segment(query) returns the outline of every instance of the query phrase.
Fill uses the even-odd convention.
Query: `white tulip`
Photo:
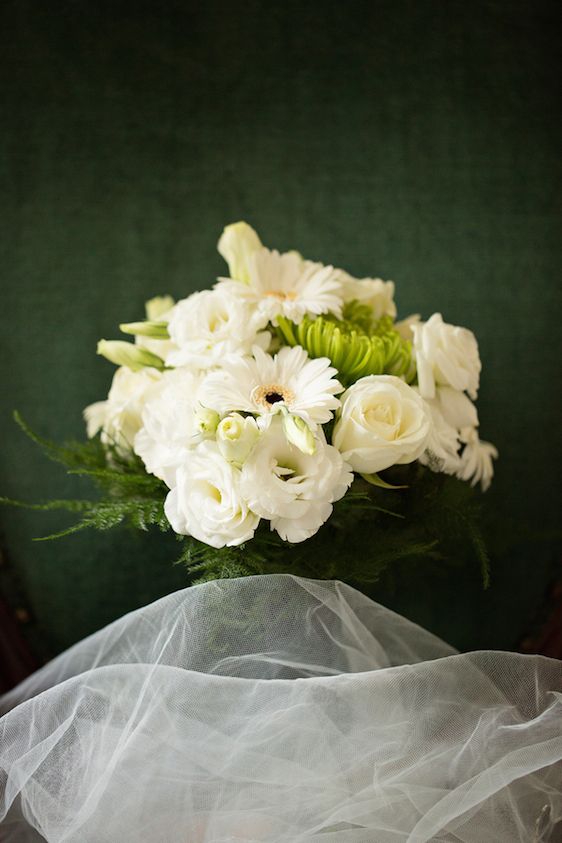
[[[250,416],[244,417],[238,413],[232,413],[223,419],[218,425],[216,432],[216,439],[220,452],[226,460],[238,466],[242,465],[250,454],[260,435],[260,431],[255,419]]]
[[[398,377],[385,375],[363,377],[347,390],[342,397],[342,405],[334,430],[332,442],[355,471],[366,474],[376,473],[393,465],[409,463],[417,459],[425,450],[431,427],[429,412],[419,394]]]
[[[471,398],[476,398],[478,390],[481,365],[476,338],[470,330],[444,323],[441,314],[436,313],[427,322],[412,325],[419,391],[423,398],[434,398],[437,385],[450,386],[459,391],[467,391]]]
[[[259,522],[259,517],[251,511],[240,493],[240,471],[225,460],[215,442],[205,441],[186,455],[186,459],[176,472],[176,484],[167,497],[165,503],[165,514],[176,533],[190,535],[212,547],[237,546],[252,538]]]

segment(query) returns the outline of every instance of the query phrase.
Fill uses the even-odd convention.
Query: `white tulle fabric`
[[[0,840],[5,841],[72,841],[76,843],[305,843],[382,843],[440,841],[527,843],[557,839],[562,811],[562,664],[552,660],[503,652],[459,653],[427,632],[341,583],[313,581],[281,575],[215,582],[179,591],[128,615],[70,649],[3,698],[0,725]]]

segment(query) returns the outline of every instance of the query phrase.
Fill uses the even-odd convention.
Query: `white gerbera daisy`
[[[276,324],[277,317],[283,316],[296,323],[300,323],[306,314],[317,315],[327,313],[333,313],[341,318],[342,299],[341,288],[335,268],[303,259],[301,255],[295,252],[281,254],[277,251],[262,248],[251,253],[247,258],[247,283],[229,279],[221,279],[215,288],[227,291],[236,298],[240,298],[254,306],[264,326],[269,322]]]
[[[256,346],[253,350],[253,357],[231,356],[224,361],[222,368],[207,375],[201,387],[199,398],[201,404],[224,415],[235,411],[252,413],[267,419],[284,408],[303,419],[313,428],[329,421],[341,402],[334,396],[343,391],[343,386],[333,377],[338,371],[331,366],[328,358],[310,359],[302,347],[283,347],[274,358]]]

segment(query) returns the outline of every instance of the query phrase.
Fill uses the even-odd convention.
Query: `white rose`
[[[273,418],[269,427],[263,432],[254,449],[242,468],[241,481],[241,490],[251,509],[258,514],[271,521],[271,526],[284,540],[295,543],[311,537],[330,516],[333,508],[332,503],[342,497],[353,480],[353,475],[337,450],[326,443],[322,428],[318,429],[314,454],[306,454],[288,442],[284,432],[282,419],[278,416]]]
[[[115,372],[107,400],[95,403],[85,408],[84,415],[87,425],[87,433],[90,438],[94,436],[101,430],[101,442],[106,445],[114,445],[123,457],[132,452],[135,437],[142,424],[142,413],[147,399],[151,391],[163,376],[157,369],[145,368],[136,372],[126,367],[120,367]]]
[[[176,533],[190,535],[212,547],[237,546],[252,538],[259,522],[259,517],[250,510],[240,493],[240,471],[224,459],[215,442],[205,441],[194,450],[189,452],[176,474],[176,485],[167,496],[165,504],[165,514]]]
[[[225,355],[233,353],[245,354],[250,352],[254,344],[266,350],[271,338],[269,332],[259,331],[255,316],[251,308],[240,300],[226,293],[221,289],[196,292],[174,306],[168,326],[170,337],[176,348],[166,356],[166,364],[172,366],[182,366],[186,365],[206,369],[220,364]]]
[[[417,459],[425,449],[430,431],[430,421],[428,409],[418,393],[398,377],[385,375],[375,375],[361,378],[343,394],[341,408],[332,439],[335,446],[356,472],[368,474],[376,473],[393,465],[409,463]]]
[[[412,324],[412,329],[414,336],[414,349],[420,394],[425,398],[434,398],[436,385],[450,386],[459,391],[467,391],[473,400],[477,395],[481,365],[476,338],[470,330],[444,323],[441,314],[435,313],[426,323]]]
[[[260,434],[256,420],[252,416],[244,417],[238,413],[232,413],[224,418],[219,424],[216,431],[216,439],[220,452],[226,460],[236,465],[241,466],[247,458],[255,445]]]
[[[134,440],[134,451],[143,461],[147,471],[162,479],[171,488],[175,483],[175,472],[184,460],[187,452],[197,445],[207,434],[201,423],[198,401],[198,391],[202,377],[186,369],[164,371],[158,384],[148,396],[142,411],[142,423]],[[213,424],[209,434],[214,435]]]
[[[370,278],[356,279],[343,270],[338,270],[338,279],[341,284],[341,295],[345,302],[356,300],[372,308],[375,320],[387,315],[394,318],[397,312],[394,297],[395,286],[393,282]]]

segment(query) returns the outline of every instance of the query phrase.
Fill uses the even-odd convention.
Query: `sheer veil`
[[[553,660],[504,652],[459,653],[433,635],[341,583],[304,580],[286,574],[213,582],[179,591],[126,616],[68,650],[0,700],[0,839],[9,843],[36,841],[87,843],[303,843],[386,843],[434,841],[474,843],[553,840],[562,817],[562,664]]]

